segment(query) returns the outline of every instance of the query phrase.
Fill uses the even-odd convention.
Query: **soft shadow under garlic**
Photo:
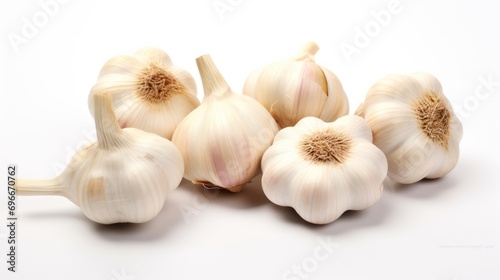
[[[248,209],[262,206],[270,202],[264,194],[261,185],[261,176],[263,175],[259,175],[252,179],[241,192],[239,195],[223,191],[225,195],[221,196],[221,203],[229,207],[233,208],[244,209]]]
[[[391,188],[387,188],[387,191],[409,196],[414,198],[427,199],[438,195],[449,190],[458,183],[456,179],[452,176],[441,177],[443,178],[429,179],[425,178],[415,183],[411,184],[404,184],[394,183]]]
[[[341,215],[339,219],[336,220],[332,223],[320,228],[319,231],[327,236],[349,234],[357,230],[366,230],[366,228],[381,226],[388,218],[393,210],[388,200],[387,196],[382,195],[381,199],[374,205],[368,209],[360,210],[348,210]]]
[[[88,220],[89,225],[93,227],[97,236],[109,241],[120,242],[143,241],[147,242],[153,240],[158,240],[167,236],[171,230],[178,228],[184,222],[178,210],[178,202],[175,197],[175,191],[167,198],[163,207],[157,216],[148,222],[142,223],[120,223],[105,225],[92,222]]]
[[[237,209],[250,209],[262,206],[271,202],[265,196],[260,183],[262,174],[260,174],[252,179],[240,192],[233,192],[220,188],[213,188],[207,189],[200,185],[195,185],[186,181],[183,187],[179,187],[179,189],[185,189],[190,192],[192,196],[198,196],[202,199],[218,205],[221,205],[225,207]]]
[[[291,223],[301,227],[303,227],[316,232],[320,232],[329,235],[335,235],[354,230],[362,230],[367,227],[380,226],[391,211],[386,198],[385,200],[382,194],[382,198],[374,205],[370,208],[362,210],[347,210],[336,220],[328,224],[316,224],[310,223],[302,219],[292,207],[281,207],[273,204],[272,206],[274,211],[278,212],[285,222]]]
[[[316,224],[310,223],[301,218],[297,213],[294,208],[290,207],[284,207],[276,205],[272,203],[270,203],[270,207],[272,207],[274,212],[277,212],[284,222],[290,223],[298,226],[307,228],[311,230],[317,230],[321,228],[324,228],[330,224]]]
[[[23,215],[23,219],[27,220],[32,218],[33,219],[39,220],[46,219],[58,219],[60,223],[63,223],[63,219],[74,221],[78,220],[81,221],[85,221],[85,222],[89,221],[78,209],[78,208],[73,209],[75,210],[53,211],[40,211],[29,213],[27,213]]]

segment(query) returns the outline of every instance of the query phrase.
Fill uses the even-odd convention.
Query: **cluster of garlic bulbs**
[[[285,128],[277,134],[272,145],[265,153],[262,162],[263,175],[262,186],[267,197],[276,204],[293,207],[303,219],[312,223],[322,224],[332,222],[348,209],[364,209],[375,203],[379,198],[383,188],[382,184],[386,176],[399,183],[407,184],[416,182],[424,178],[439,178],[450,172],[457,164],[459,153],[459,145],[462,135],[462,125],[455,115],[449,102],[443,93],[441,85],[435,77],[426,73],[417,73],[410,75],[392,75],[379,80],[369,90],[364,103],[356,111],[357,116],[344,116],[331,123],[325,123],[314,117],[304,118],[293,127]]]
[[[305,221],[321,224],[333,222],[345,211],[366,209],[378,201],[382,193],[386,176],[399,183],[410,184],[425,178],[438,178],[450,172],[458,162],[462,127],[436,78],[430,74],[392,75],[379,80],[368,91],[365,102],[357,109],[355,115],[345,116],[349,111],[347,97],[337,76],[327,69],[316,64],[313,57],[320,47],[309,41],[298,55],[291,59],[279,61],[252,73],[245,82],[243,94],[234,94],[208,54],[195,59],[205,92],[201,104],[196,97],[196,85],[190,74],[174,66],[166,52],[156,48],[141,49],[132,56],[117,56],[106,62],[89,96],[89,107],[95,121],[98,140],[80,150],[65,170],[55,178],[46,180],[18,180],[16,188],[19,195],[62,195],[78,205],[89,219],[104,224],[127,222],[138,223],[148,221],[157,215],[164,203],[167,194],[178,186],[182,177],[207,188],[221,188],[237,193],[262,171],[262,187],[267,198],[277,205],[293,207]]]

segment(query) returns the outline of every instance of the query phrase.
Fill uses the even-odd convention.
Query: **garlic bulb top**
[[[196,184],[200,184],[206,187],[220,187],[234,192],[238,191],[259,172],[261,158],[264,152],[271,144],[275,135],[279,129],[269,112],[256,101],[250,97],[233,93],[216,67],[209,55],[204,55],[196,59],[202,81],[205,95],[201,105],[190,113],[179,125],[174,133],[172,141],[181,151],[185,165],[185,172],[184,177]]]
[[[363,119],[357,116],[344,116],[331,123],[326,123],[316,117],[307,117],[299,121],[295,126],[282,129],[276,136],[272,145],[265,153],[262,160],[262,186],[265,194],[274,204],[293,207],[302,218],[309,222],[319,224],[329,223],[335,220],[346,210],[361,210],[369,207],[379,200],[383,189],[382,183],[387,174],[387,162],[383,153],[372,142],[371,130]]]
[[[18,180],[16,186],[18,195],[59,195],[64,196],[80,207],[86,216],[93,221],[104,224],[129,222],[134,223],[146,222],[156,216],[163,206],[167,194],[178,186],[182,178],[183,170],[182,156],[173,143],[155,134],[149,133],[133,128],[120,129],[112,109],[111,97],[107,94],[96,94],[94,98],[95,106],[95,121],[98,141],[81,148],[76,154],[65,170],[55,178],[46,180]]]
[[[438,178],[450,172],[456,166],[459,156],[459,143],[462,137],[463,129],[461,123],[454,113],[451,105],[443,93],[441,84],[435,77],[427,73],[417,73],[410,75],[394,75],[388,76],[378,81],[369,89],[364,104],[357,110],[357,114],[363,116],[373,131],[374,143],[386,154],[389,164],[388,176],[396,182],[406,184],[413,183],[425,178]]]
[[[174,66],[169,56],[163,50],[156,48],[144,48],[131,55],[119,55],[106,62],[102,68],[97,81],[89,94],[89,105],[91,114],[94,115],[94,103],[93,98],[96,93],[106,92],[111,95],[116,116],[121,127],[134,127],[145,131],[154,133],[171,140],[173,133],[178,124],[185,116],[200,104],[196,96],[196,85],[192,76],[186,71]]]
[[[278,61],[252,73],[248,78],[244,86],[243,93],[256,99],[269,111],[281,127],[293,126],[301,119],[307,116],[314,116],[326,121],[333,121],[339,117],[347,114],[349,109],[347,97],[339,80],[336,75],[327,69],[316,64],[314,57],[319,48],[315,43],[309,42],[303,48],[298,55],[290,59]]]

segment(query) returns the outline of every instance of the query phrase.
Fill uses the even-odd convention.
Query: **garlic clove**
[[[258,82],[261,77],[260,77],[262,72],[266,68],[262,67],[255,71],[250,74],[246,80],[244,84],[243,94],[244,92],[244,94],[253,98],[257,100],[257,96],[256,95],[258,91],[256,90]],[[272,105],[273,104],[271,104],[267,106],[265,105],[269,103],[268,102],[260,101],[258,102],[263,106],[269,111]],[[259,98],[261,98],[260,95]],[[264,98],[266,97],[261,97]]]
[[[369,90],[364,104],[357,109],[356,114],[363,116],[373,130],[374,142],[386,155],[389,163],[388,177],[399,183],[408,184],[416,182],[424,178],[439,178],[450,172],[455,166],[458,161],[459,153],[459,143],[462,137],[463,129],[460,122],[454,113],[451,104],[444,95],[440,82],[433,76],[427,73],[417,73],[410,75],[390,75],[376,82]]]
[[[329,70],[323,67],[321,67],[326,79],[326,82],[328,86],[327,90],[329,94],[324,105],[319,118],[325,121],[333,121],[337,119],[342,116],[347,115],[349,111],[349,105],[348,100],[341,83],[337,76]]]
[[[154,133],[171,140],[173,132],[181,120],[190,112],[200,104],[196,96],[196,85],[194,80],[188,72],[173,65],[170,58],[163,50],[156,48],[144,48],[131,55],[123,55],[112,58],[105,63],[101,70],[97,81],[89,94],[89,108],[93,116],[93,95],[102,92],[108,92],[112,97],[114,109],[121,127],[134,127],[145,131]]]
[[[243,93],[256,99],[269,111],[281,127],[293,126],[301,119],[307,116],[315,116],[327,121],[332,121],[339,117],[348,113],[348,101],[341,84],[336,75],[327,69],[316,64],[314,57],[319,48],[314,42],[308,42],[297,55],[292,58],[275,62],[250,74],[245,83]]]
[[[195,184],[199,184],[209,188],[220,187],[236,193],[259,172],[261,159],[264,152],[271,144],[276,133],[279,129],[277,124],[267,110],[251,97],[234,94],[208,54],[196,59],[202,81],[205,95],[201,105],[184,118],[175,131],[172,140],[182,153],[185,165],[185,172],[184,177]]]
[[[358,210],[366,209],[379,200],[383,189],[382,183],[387,174],[387,161],[383,153],[371,143],[372,137],[370,129],[362,118],[355,116],[344,116],[331,123],[326,123],[316,117],[307,117],[299,121],[295,126],[282,129],[276,136],[272,146],[265,153],[262,160],[262,185],[265,194],[274,204],[293,207],[302,218],[309,222],[320,224],[329,223],[335,220],[344,212],[349,209]]]
[[[82,209],[83,213],[90,219],[98,223],[107,224],[128,222],[133,223],[140,223],[148,221],[156,216],[163,206],[167,194],[176,188],[182,179],[183,171],[183,165],[182,156],[176,147],[168,140],[157,135],[133,128],[120,129],[113,111],[111,97],[107,94],[96,94],[94,98],[95,106],[95,121],[98,141],[80,148],[72,160],[61,174],[52,179],[42,180],[18,180],[16,186],[18,195],[58,195],[66,197]]]

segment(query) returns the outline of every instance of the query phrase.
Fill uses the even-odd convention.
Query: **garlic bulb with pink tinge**
[[[205,96],[200,106],[191,112],[179,125],[174,133],[172,141],[181,151],[185,165],[185,172],[184,177],[196,184],[200,184],[208,188],[217,187],[223,188],[236,193],[260,171],[260,163],[263,153],[272,143],[273,139],[279,128],[269,112],[255,100],[247,96],[236,94],[229,87],[209,55],[203,55],[196,60],[203,84]]]
[[[348,100],[340,81],[333,72],[315,63],[314,55],[320,48],[314,43],[309,41],[295,57],[275,62],[252,73],[245,82],[243,93],[256,99],[269,111],[281,127],[293,126],[304,117],[313,116],[326,121],[332,121],[348,113]]]

